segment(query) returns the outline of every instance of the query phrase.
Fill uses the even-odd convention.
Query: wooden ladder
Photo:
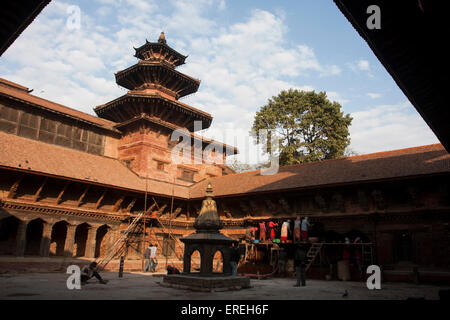
[[[174,237],[172,233],[157,216],[153,216],[150,218],[155,219],[156,219],[158,223],[163,231],[165,233],[171,238],[174,240],[174,248],[173,248],[175,256],[180,260],[183,260],[183,256],[180,256],[178,255],[176,250],[177,244],[181,246],[185,245],[178,239],[179,238]],[[154,238],[159,245],[159,243],[158,238],[157,238],[155,233],[153,231]]]
[[[305,269],[305,273],[309,269],[316,258],[322,249],[323,243],[312,243],[311,247],[310,248],[307,253],[307,264]]]
[[[119,255],[123,255],[125,250],[128,239],[129,233],[136,233],[139,227],[143,227],[138,224],[144,215],[144,212],[142,212],[134,218],[131,222],[127,229],[123,232],[108,251],[105,256],[100,259],[97,263],[99,270],[103,270],[114,257]]]

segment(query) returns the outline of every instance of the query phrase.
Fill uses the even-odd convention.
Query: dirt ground
[[[364,282],[352,282],[313,280],[308,280],[305,287],[294,287],[295,279],[277,278],[262,280],[251,280],[251,288],[235,291],[215,292],[211,293],[190,291],[164,287],[159,284],[162,280],[161,274],[126,273],[119,279],[117,273],[103,273],[103,277],[109,281],[106,285],[100,284],[95,278],[79,290],[68,290],[66,283],[69,275],[64,273],[27,273],[25,274],[0,274],[0,299],[4,300],[13,299],[29,299],[33,300],[44,299],[61,299],[65,300],[78,299],[84,300],[97,299],[115,300],[120,299],[157,300],[169,300],[173,299],[182,300],[242,300],[323,300],[382,300],[387,299],[404,300],[408,298],[424,298],[428,300],[440,299],[438,293],[439,289],[450,289],[448,286],[426,285],[418,285],[406,283],[383,283],[381,290],[368,290]],[[346,289],[348,293],[348,297],[342,297]]]

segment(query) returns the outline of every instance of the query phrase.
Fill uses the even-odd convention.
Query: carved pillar
[[[98,228],[98,226],[93,226],[88,229],[88,234],[86,242],[86,247],[85,256],[89,258],[94,258],[95,256],[96,240],[96,236]]]
[[[40,246],[40,256],[47,257],[49,256],[50,246],[51,242],[51,238],[52,228],[54,224],[52,223],[43,223],[43,231]]]
[[[72,225],[68,224],[67,226],[67,230],[64,248],[64,256],[68,257],[72,257],[73,255],[73,248],[75,240],[75,233],[77,225]]]
[[[26,244],[26,233],[28,222],[29,221],[26,221],[20,220],[18,225],[16,239],[16,256],[24,256]]]

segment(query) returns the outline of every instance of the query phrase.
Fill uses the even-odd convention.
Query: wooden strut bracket
[[[56,200],[56,204],[60,204],[62,202],[62,198],[66,190],[70,183],[69,181],[67,182],[66,182],[63,188],[60,192]]]
[[[42,183],[36,192],[33,197],[33,202],[37,202],[39,199],[42,191],[48,179],[48,177],[45,177]]]
[[[7,198],[9,199],[13,199],[16,195],[17,194],[17,190],[24,176],[23,175],[19,177],[18,178],[13,184],[10,188]]]

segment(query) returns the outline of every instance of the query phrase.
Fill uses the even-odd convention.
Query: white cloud
[[[352,124],[350,128],[351,144],[352,149],[361,154],[380,151],[392,150],[429,144],[438,143],[437,139],[431,130],[409,102],[405,102],[393,105],[382,105],[376,106],[368,110],[355,112],[351,114],[353,118]]]
[[[382,97],[382,94],[378,93],[367,93],[367,97],[368,96],[373,99],[376,99]]]
[[[370,71],[370,65],[368,61],[366,60],[360,60],[357,62],[357,66],[359,70],[366,71]]]

